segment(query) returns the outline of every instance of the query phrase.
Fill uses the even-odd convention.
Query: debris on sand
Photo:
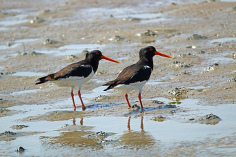
[[[191,75],[191,73],[186,71],[182,72],[179,73],[175,75],[177,76],[188,75]]]
[[[101,95],[97,96],[94,100],[93,98],[93,101],[98,102],[105,101],[109,100],[109,96],[105,95]]]
[[[202,74],[203,73],[206,73],[212,71],[213,71],[217,68],[219,67],[219,63],[216,63],[212,65],[203,70]]]
[[[192,45],[185,47],[188,48],[194,49],[197,48],[196,46]]]
[[[183,95],[187,93],[188,93],[189,90],[183,87],[184,88],[178,87],[175,88],[175,89],[168,91],[168,93],[171,97],[172,99],[177,101],[181,99],[185,98],[187,97]]]
[[[155,31],[149,30],[142,32],[136,34],[136,36],[142,37],[147,36],[157,36],[158,35]]]
[[[31,24],[40,23],[46,21],[44,19],[40,18],[37,16],[33,18],[30,22]]]
[[[25,149],[21,146],[15,150],[19,153],[21,153],[25,151]]]
[[[130,17],[126,17],[121,19],[124,21],[131,21],[129,22],[133,21],[131,22],[136,21],[140,21],[141,19],[140,18]]]
[[[186,53],[188,54],[181,54],[178,56],[182,58],[189,57],[195,57],[195,55],[191,53]]]
[[[4,131],[6,132],[0,133],[0,141],[8,141],[15,140],[17,135],[17,133],[9,131]]]
[[[17,135],[17,133],[9,131],[4,131],[6,132],[0,133],[0,136],[12,136]]]
[[[158,116],[156,117],[151,118],[151,120],[155,121],[162,122],[167,118],[162,116]]]
[[[45,45],[49,45],[58,43],[59,41],[51,39],[47,38],[49,39],[47,39],[42,43]]]
[[[25,125],[14,125],[12,126],[11,127],[11,128],[16,130],[20,130],[29,126]]]
[[[229,79],[226,81],[231,82],[236,82],[236,77],[235,75],[232,79]]]
[[[218,124],[221,119],[221,118],[213,114],[207,114],[209,115],[202,116],[195,118],[190,118],[189,120],[193,122],[197,122],[201,124],[214,125]]]
[[[191,40],[198,40],[207,39],[207,37],[197,34],[194,34],[186,39]]]
[[[158,100],[154,100],[151,102],[158,104],[164,104],[164,102]]]
[[[68,57],[67,55],[67,60],[78,60],[78,57],[74,55],[69,55]]]
[[[31,24],[36,23],[40,23],[45,21],[45,20],[37,16],[33,18],[30,22]]]
[[[234,59],[236,59],[236,52],[235,52],[231,54],[230,53],[230,57]]]
[[[194,65],[189,64],[179,61],[175,61],[173,62],[174,66],[173,64],[172,67],[179,68],[189,68],[193,66]]]
[[[92,138],[104,140],[105,138],[114,134],[115,133],[108,133],[103,131],[99,131],[99,132],[94,133],[84,136],[86,138]]]
[[[122,141],[119,140],[115,140],[109,139],[111,140],[103,140],[97,143],[98,145],[102,145],[115,144]]]
[[[125,39],[125,37],[117,35],[115,37],[111,38],[109,38],[110,41],[119,42],[126,40]]]
[[[22,52],[24,53],[18,52],[19,55],[26,56],[32,56],[41,55],[43,53],[34,52],[36,51],[31,51],[27,52]]]

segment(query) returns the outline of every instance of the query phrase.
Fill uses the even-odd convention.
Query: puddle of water
[[[119,15],[115,17],[120,18],[136,18],[141,20],[141,23],[154,23],[166,20],[170,20],[168,19],[162,16],[164,16],[164,15],[160,13],[141,13],[139,14],[135,14]]]
[[[210,59],[210,62],[215,63],[227,64],[235,61],[233,58],[219,57],[215,58]]]
[[[10,46],[7,46],[7,44],[3,45],[0,45],[0,50],[3,50],[12,48],[16,48],[18,46],[22,45],[22,43],[25,43],[37,41],[40,39],[21,39],[13,41],[14,44]]]
[[[42,89],[34,89],[30,90],[26,90],[14,92],[11,93],[11,95],[16,95],[27,94],[37,92],[41,90]]]
[[[204,142],[207,138],[208,144],[210,139],[217,139],[226,137],[232,135],[236,129],[236,125],[231,125],[235,123],[236,117],[234,112],[236,108],[235,104],[230,104],[218,106],[204,106],[196,105],[197,100],[186,99],[182,101],[181,106],[183,105],[187,108],[197,109],[199,110],[193,110],[191,115],[198,113],[202,115],[213,113],[222,118],[222,121],[216,125],[206,125],[195,123],[182,123],[176,120],[166,120],[162,122],[158,122],[151,120],[151,116],[145,115],[142,117],[137,117],[133,116],[127,117],[120,116],[120,117],[107,116],[95,117],[84,117],[82,125],[90,127],[90,129],[86,129],[85,134],[102,131],[115,133],[104,139],[107,140],[119,141],[118,143],[104,144],[101,148],[96,150],[96,152],[111,153],[112,149],[112,154],[120,152],[120,148],[126,147],[121,150],[127,153],[131,150],[136,148],[138,149],[143,148],[147,149],[153,153],[158,153],[160,156],[160,152],[151,151],[158,147],[165,150],[176,147],[177,146],[184,142]],[[28,125],[29,127],[23,129],[19,132],[40,132],[37,134],[19,137],[14,140],[6,142],[0,140],[0,150],[5,150],[1,155],[16,155],[15,149],[22,145],[27,151],[23,155],[31,156],[37,154],[46,153],[48,148],[56,149],[58,151],[50,152],[54,155],[60,155],[62,151],[66,155],[71,155],[73,156],[79,153],[84,155],[89,154],[88,150],[95,148],[98,145],[86,145],[86,143],[80,147],[70,144],[70,140],[64,142],[60,140],[64,139],[62,133],[75,133],[72,131],[59,131],[66,124],[80,126],[81,119],[58,121],[33,121],[21,122],[20,119],[30,116],[41,114],[55,110],[51,105],[46,105],[30,105],[16,106],[7,109],[16,110],[21,110],[25,112],[10,116],[2,117],[0,118],[1,122],[0,133],[8,130],[16,132],[17,131],[10,128],[12,125],[21,124]],[[179,116],[187,113],[175,113]],[[50,137],[46,140],[42,140],[42,137]],[[169,101],[163,98],[158,98],[158,100],[162,100]],[[83,140],[92,140],[88,138],[83,138]],[[132,139],[132,137],[137,135],[136,139]],[[82,131],[80,127],[79,128],[78,132]],[[60,145],[55,145],[56,142]],[[77,141],[79,144],[81,141]]]
[[[160,81],[154,80],[150,80],[145,84],[152,85],[156,85],[161,84],[166,82],[162,82],[159,80]]]
[[[3,45],[0,45],[0,50],[11,49],[9,48],[14,48],[20,45],[19,42],[18,44],[14,44],[10,46],[7,46],[7,44]]]
[[[37,52],[47,54],[52,54],[57,56],[68,55],[76,55],[83,52],[83,50],[87,50],[90,51],[95,50],[97,49],[102,51],[102,49],[104,46],[105,45],[91,44],[71,44],[73,45],[68,45],[62,46],[57,49],[43,50],[37,50]]]
[[[105,45],[93,44],[74,44],[70,45],[66,45],[58,48],[61,50],[82,50],[87,49],[88,50],[99,49]]]
[[[133,18],[148,19],[153,18],[160,17],[163,15],[159,13],[142,13],[140,14],[133,14],[121,15],[115,16],[118,18],[124,18],[129,17]]]
[[[198,89],[202,89],[209,88],[209,85],[208,87],[202,86],[195,86],[191,87],[186,87],[186,88],[198,90]]]
[[[40,39],[32,39],[28,38],[30,39],[22,39],[16,40],[13,42],[20,43],[24,43],[37,41]]]
[[[143,20],[142,19],[141,23],[157,23],[163,21],[172,20],[164,17],[157,17],[159,18],[154,18]]]
[[[228,37],[224,38],[214,39],[210,41],[211,43],[218,42],[222,43],[225,42],[235,42],[236,40],[236,38],[231,37]]]
[[[46,75],[46,73],[38,72],[17,72],[11,75],[14,76],[26,76],[30,77],[33,76],[31,77],[36,76],[42,76]]]
[[[29,15],[17,15],[12,17],[8,17],[4,20],[1,20],[0,23],[0,25],[5,26],[9,26],[16,25],[29,22],[29,19],[24,19]]]

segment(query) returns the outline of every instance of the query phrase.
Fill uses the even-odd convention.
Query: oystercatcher
[[[81,89],[82,84],[86,82],[91,79],[97,70],[98,68],[99,62],[101,59],[105,59],[114,62],[119,63],[118,61],[114,60],[103,55],[102,54],[99,50],[95,50],[87,53],[85,59],[75,63],[69,65],[59,71],[40,78],[38,79],[37,80],[36,84],[40,84],[44,83],[48,81],[54,83],[60,87],[71,87],[71,95],[74,108],[74,110],[76,110],[76,106],[75,106],[73,90],[74,87],[78,87],[78,94],[81,101],[82,107],[83,110],[87,109],[86,108],[82,100],[80,91]]]
[[[129,107],[130,108],[131,106],[128,99],[128,94],[126,93],[136,90],[140,91],[138,96],[140,103],[142,109],[143,107],[141,99],[141,95],[142,89],[145,84],[149,79],[153,69],[153,57],[154,55],[158,55],[166,57],[171,58],[171,56],[156,51],[155,47],[151,46],[147,46],[149,47],[142,48],[139,52],[139,58],[140,58],[138,62],[127,67],[120,73],[116,79],[108,82],[103,86],[109,86],[103,91],[106,91],[113,88],[124,92],[125,93],[125,97]]]

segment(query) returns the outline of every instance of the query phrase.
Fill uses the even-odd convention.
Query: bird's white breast
[[[94,75],[94,71],[92,70],[93,71],[89,74],[90,75],[86,77],[82,77],[72,76],[64,79],[60,79],[58,80],[52,81],[53,83],[60,87],[76,87],[81,88],[82,84],[90,80]]]
[[[137,90],[141,93],[143,87],[146,83],[148,81],[143,81],[141,82],[131,83],[127,85],[125,84],[120,84],[114,87],[114,89],[116,89],[126,93],[130,92],[134,90]]]

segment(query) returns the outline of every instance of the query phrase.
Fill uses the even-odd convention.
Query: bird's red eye
[[[99,52],[94,53],[97,55],[99,55]]]
[[[151,48],[148,50],[153,51],[153,49]]]

